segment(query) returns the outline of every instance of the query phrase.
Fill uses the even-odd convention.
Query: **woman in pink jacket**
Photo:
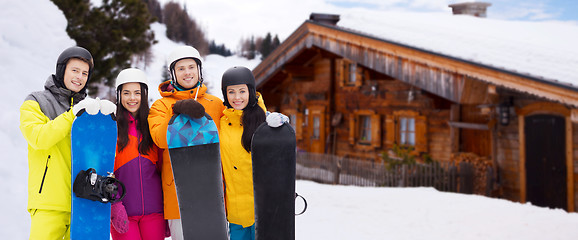
[[[117,118],[118,134],[114,173],[117,179],[124,183],[126,190],[126,194],[123,200],[112,205],[111,214],[111,234],[114,240],[139,239],[162,240],[165,236],[166,225],[163,214],[163,198],[160,174],[160,161],[162,152],[154,143],[150,135],[147,118],[149,113],[147,80],[144,72],[135,68],[129,68],[120,72],[116,80],[117,96]]]

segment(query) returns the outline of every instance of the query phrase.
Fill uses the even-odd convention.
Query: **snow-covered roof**
[[[550,21],[546,22],[510,21],[440,13],[391,12],[381,13],[360,9],[356,9],[342,14],[337,26],[364,33],[370,36],[439,54],[543,80],[556,84],[578,89],[578,48],[576,44],[578,39],[578,24],[571,22]]]

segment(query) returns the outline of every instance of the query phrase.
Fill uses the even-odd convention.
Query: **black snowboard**
[[[178,200],[184,239],[189,240],[204,239],[227,240],[227,225],[224,204],[224,198],[218,132],[215,124],[208,114],[198,119],[189,118],[187,115],[182,114],[173,116],[167,130],[167,139],[169,147],[169,151]]]
[[[291,126],[287,123],[277,128],[268,127],[267,123],[263,123],[254,133],[252,141],[252,159],[254,192],[255,214],[255,238],[261,240],[275,239],[280,240],[288,239],[295,240],[295,185],[296,163],[296,143],[295,132]]]

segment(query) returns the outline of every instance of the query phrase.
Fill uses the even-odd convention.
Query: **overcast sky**
[[[352,8],[367,8],[379,11],[392,11],[443,12],[452,13],[448,5],[468,1],[452,0],[321,0],[245,0],[241,1],[233,0],[159,0],[161,4],[170,1],[185,3],[190,14],[202,27],[210,40],[214,40],[219,44],[224,44],[232,50],[236,49],[241,38],[248,38],[252,35],[257,36],[263,36],[268,32],[278,35],[282,41],[307,19],[312,12],[339,14],[343,13]],[[490,0],[491,5],[488,9],[488,18],[532,21],[547,21],[554,20],[567,21],[571,20],[578,25],[578,1],[574,0]]]

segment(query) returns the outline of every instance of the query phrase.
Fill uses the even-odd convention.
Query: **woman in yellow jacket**
[[[266,121],[273,127],[277,127],[288,121],[287,117],[278,113],[266,115],[266,109],[262,97],[256,92],[254,75],[247,67],[232,67],[223,74],[221,86],[224,98],[224,103],[227,108],[223,111],[224,115],[221,117],[219,134],[221,154],[225,186],[225,200],[231,240],[253,240],[255,236],[255,227],[253,185],[251,151],[251,142],[253,134],[259,125]]]
[[[173,50],[168,58],[169,69],[172,79],[159,85],[159,91],[162,98],[155,101],[151,107],[148,118],[151,136],[155,144],[164,150],[161,171],[162,184],[164,200],[164,218],[169,220],[169,225],[172,239],[176,240],[183,239],[182,232],[179,209],[166,136],[168,124],[171,118],[175,112],[180,112],[196,108],[203,108],[214,119],[220,119],[225,108],[221,100],[217,97],[210,94],[206,93],[207,89],[206,85],[202,84],[202,59],[199,53],[195,48],[188,46],[182,46]],[[219,122],[215,120],[217,127],[219,127]]]

